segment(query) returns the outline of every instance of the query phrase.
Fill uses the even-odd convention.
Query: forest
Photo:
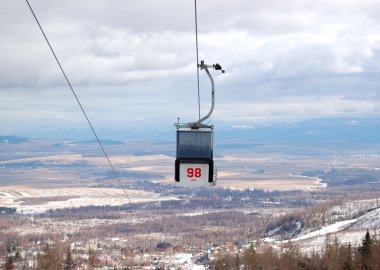
[[[305,269],[312,270],[363,270],[361,269],[370,270],[380,269],[380,241],[373,238],[367,230],[360,246],[356,248],[352,247],[351,244],[340,244],[339,239],[326,236],[324,249],[321,253],[303,254],[297,247],[290,242],[285,250],[279,251],[269,246],[260,250],[256,250],[253,246],[247,249],[241,254],[229,254],[227,253],[218,255],[216,259],[211,262],[211,269],[216,270],[267,270],[265,269],[280,270]]]

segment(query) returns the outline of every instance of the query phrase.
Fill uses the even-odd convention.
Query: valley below
[[[252,149],[240,141],[240,147],[231,148],[221,144],[215,161],[218,167],[218,182],[215,188],[189,188],[180,186],[173,181],[173,156],[162,149],[171,149],[170,142],[158,145],[147,142],[140,143],[138,148],[132,144],[106,145],[122,185],[116,181],[112,172],[94,144],[79,144],[70,142],[41,141],[1,145],[0,166],[0,248],[3,265],[10,256],[15,259],[19,256],[17,267],[30,269],[42,263],[41,256],[55,252],[66,258],[68,245],[78,269],[86,269],[90,265],[95,269],[129,269],[152,269],[169,266],[175,269],[215,269],[221,258],[245,257],[252,248],[263,257],[270,250],[276,254],[287,254],[291,251],[300,258],[317,254],[323,256],[330,245],[350,245],[355,249],[360,247],[367,230],[375,242],[379,240],[380,220],[380,156],[373,147],[348,148],[343,144],[333,148],[320,146],[298,145],[290,145],[286,143],[260,143]],[[150,153],[140,152],[139,148],[150,148]]]

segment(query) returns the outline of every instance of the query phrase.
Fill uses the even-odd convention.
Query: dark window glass
[[[212,158],[212,132],[188,131],[177,131],[177,158]]]

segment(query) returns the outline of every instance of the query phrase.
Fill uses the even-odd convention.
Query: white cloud
[[[283,98],[280,100],[269,102],[245,102],[238,105],[234,104],[222,103],[216,111],[216,115],[220,120],[227,121],[236,121],[238,122],[242,120],[253,122],[264,119],[269,122],[293,120],[302,120],[316,117],[335,116],[352,116],[356,114],[371,114],[380,116],[380,102],[348,100],[341,97],[325,96],[327,97],[311,98],[299,98],[295,99],[291,98]]]
[[[216,112],[212,119],[224,121],[248,121],[260,119],[269,119],[349,115],[379,115],[380,55],[379,13],[380,5],[376,0],[302,1],[298,0],[278,1],[220,0],[216,6],[213,0],[198,1],[200,58],[212,63],[219,62],[228,72],[223,75],[215,73],[217,92]],[[98,119],[100,125],[118,125],[119,121],[124,124],[135,119],[163,122],[178,117],[191,119],[197,116],[194,25],[193,1],[155,0],[128,1],[114,0],[110,1],[102,0],[62,1],[30,1],[78,94],[92,115]],[[11,130],[15,122],[27,124],[31,114],[35,122],[76,124],[79,116],[76,105],[54,60],[25,3],[11,0],[5,0],[0,13],[0,32],[2,39],[0,46],[0,89],[1,93],[0,120]],[[209,103],[209,82],[202,72],[202,112],[208,111]]]

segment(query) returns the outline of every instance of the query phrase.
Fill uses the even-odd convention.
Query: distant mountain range
[[[251,138],[257,141],[279,141],[302,142],[324,142],[341,141],[355,143],[380,143],[380,118],[327,118],[325,119],[316,119],[293,123],[281,124],[274,124],[266,126],[239,126],[218,130],[217,136],[222,139],[231,138]]]
[[[0,134],[0,145],[14,144],[19,143],[26,142],[30,140],[29,138],[16,136],[1,136]]]
[[[280,123],[264,125],[256,125],[256,123],[244,123],[244,125],[226,125],[226,123],[215,123],[215,134],[216,142],[230,139],[259,141],[304,142],[314,143],[323,142],[335,142],[333,141],[356,143],[380,143],[380,118],[325,118],[289,123]],[[133,129],[98,129],[99,136],[106,143],[112,144],[126,142],[130,140],[147,140],[161,142],[171,142],[175,140],[175,128],[169,125]],[[34,139],[42,138],[47,139],[69,139],[74,140],[79,143],[95,143],[94,139],[90,130],[84,129],[54,128],[54,129],[22,131],[22,134],[16,134],[12,136],[0,136],[0,144],[11,143],[19,143]]]

